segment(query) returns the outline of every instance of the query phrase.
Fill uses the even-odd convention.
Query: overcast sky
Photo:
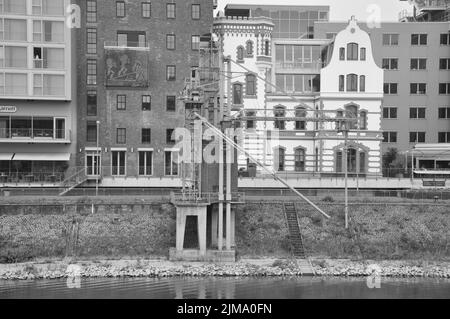
[[[393,0],[312,0],[218,0],[218,9],[222,10],[225,5],[229,3],[238,4],[251,4],[272,5],[276,4],[285,5],[330,5],[330,21],[348,21],[352,15],[355,15],[357,20],[364,21],[371,15],[378,11],[382,22],[387,22],[398,21],[398,15],[401,10],[406,9],[410,12],[412,12],[412,6],[409,5],[407,1]],[[372,11],[366,12],[372,5]],[[379,7],[374,7],[373,5],[377,5]]]

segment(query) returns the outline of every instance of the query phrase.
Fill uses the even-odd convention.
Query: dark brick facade
[[[85,166],[85,147],[96,147],[96,142],[87,142],[87,121],[100,121],[99,142],[102,152],[102,160],[103,174],[109,175],[110,170],[106,168],[111,166],[111,148],[126,148],[127,152],[126,176],[138,176],[138,148],[153,148],[153,177],[164,177],[164,149],[172,146],[166,143],[166,130],[184,125],[184,110],[178,101],[175,111],[166,111],[166,96],[170,95],[177,96],[184,86],[184,79],[190,76],[192,66],[198,66],[198,52],[191,48],[191,36],[210,33],[213,19],[213,0],[159,0],[155,1],[125,0],[125,18],[116,17],[116,1],[97,0],[97,23],[87,22],[87,0],[81,0],[82,26],[78,34],[78,94],[79,98],[78,109],[78,136],[77,165],[81,167]],[[145,33],[149,48],[148,54],[149,66],[149,87],[143,88],[105,87],[105,54],[104,43],[117,42],[117,31],[140,31]],[[87,54],[87,28],[97,28],[97,54]],[[87,85],[87,62],[90,58],[97,60],[97,85]],[[88,90],[97,90],[97,116],[87,115],[87,94]],[[116,128],[126,128],[126,144],[116,144]],[[166,68],[169,64],[176,66],[176,81],[166,81]],[[166,3],[176,3],[176,19],[166,18]],[[166,34],[176,34],[176,46],[173,51],[166,48]],[[151,95],[151,111],[142,111],[142,95]],[[116,110],[117,95],[126,95],[126,110]],[[141,140],[142,128],[151,128],[151,142],[143,144]],[[142,3],[151,2],[151,18],[142,17]],[[191,9],[192,4],[200,4],[200,19],[192,19]]]

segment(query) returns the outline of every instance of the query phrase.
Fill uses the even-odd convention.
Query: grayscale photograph
[[[178,317],[231,318],[241,316],[262,318],[281,314],[282,308],[298,311],[300,299],[450,299],[450,0],[0,0],[0,299],[127,299],[164,300],[147,304]]]

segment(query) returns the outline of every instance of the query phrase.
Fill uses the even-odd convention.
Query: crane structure
[[[181,193],[172,194],[172,203],[177,207],[177,246],[170,250],[170,259],[175,260],[235,261],[235,245],[234,234],[235,216],[231,205],[244,202],[245,194],[238,193],[237,180],[238,170],[237,161],[238,153],[243,154],[263,171],[270,175],[290,190],[326,218],[330,216],[258,159],[253,156],[237,141],[236,137],[229,134],[229,130],[241,128],[243,120],[266,121],[280,119],[270,116],[247,116],[243,109],[233,111],[225,93],[229,91],[232,75],[230,65],[235,62],[229,57],[223,56],[222,39],[216,40],[213,34],[201,36],[199,54],[199,67],[192,71],[191,77],[185,81],[185,88],[179,95],[179,99],[184,103],[185,117],[185,131],[189,132],[188,136],[189,152],[183,156],[181,163],[182,188]],[[343,114],[339,116],[330,116],[330,111],[313,109],[305,105],[309,112],[313,112],[314,116],[289,117],[290,120],[312,121],[317,123],[317,127],[326,130],[323,123],[333,123],[333,133],[341,132],[347,137],[349,124],[358,120],[355,114]],[[184,248],[184,241],[186,226],[186,219],[191,216],[197,217],[199,250],[189,250]],[[203,157],[207,148],[214,149],[215,162],[207,162]],[[209,241],[206,237],[208,223],[211,227],[211,237]],[[265,81],[267,85],[276,86],[259,77],[259,81]],[[284,93],[295,101],[295,96]]]

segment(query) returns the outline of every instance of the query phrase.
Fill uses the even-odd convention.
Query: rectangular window
[[[450,94],[450,83],[439,83],[439,94]]]
[[[344,91],[344,87],[345,87],[344,83],[345,79],[344,75],[340,75],[339,78],[339,91],[342,92]]]
[[[145,47],[147,46],[146,39],[146,33],[143,31],[117,31],[117,45],[119,46],[134,47]]]
[[[384,83],[384,93],[387,94],[397,94],[398,92],[398,83]]]
[[[166,99],[166,110],[169,111],[176,111],[176,96],[167,96]]]
[[[150,176],[154,173],[152,171],[153,163],[153,152],[151,151],[139,151],[139,175],[144,176]]]
[[[426,108],[424,107],[411,107],[410,110],[410,119],[423,119],[425,118]]]
[[[383,132],[383,142],[386,143],[397,143],[397,132],[393,132],[391,131],[389,132]]]
[[[441,58],[439,62],[439,66],[440,70],[450,70],[450,58]]]
[[[90,54],[96,54],[97,52],[97,29],[95,28],[87,28],[87,53]]]
[[[151,109],[151,96],[149,95],[143,95],[142,98],[142,110],[145,111],[150,111]]]
[[[383,110],[383,118],[386,119],[396,119],[397,117],[397,107],[384,107]]]
[[[176,17],[176,4],[172,3],[168,3],[167,5],[166,3],[166,14],[167,18],[171,19],[175,19]]]
[[[191,40],[191,49],[194,50],[199,50],[200,46],[200,36],[198,35],[192,35]]]
[[[126,151],[112,151],[112,161],[111,159],[112,169],[111,174],[114,176],[125,176],[126,174]]]
[[[143,2],[141,7],[142,11],[142,17],[145,18],[150,18],[151,16],[151,3],[149,2]]]
[[[96,0],[87,0],[86,21],[92,23],[98,22],[97,21],[97,5]]]
[[[438,110],[438,118],[441,119],[450,119],[450,107],[440,107]]]
[[[86,133],[87,131],[86,140],[88,142],[96,142],[97,140],[97,125],[96,121],[87,121],[87,128]]]
[[[395,46],[399,44],[399,35],[397,34],[383,34],[383,45],[388,45]]]
[[[166,151],[165,154],[165,175],[168,176],[177,176],[178,174],[178,153],[173,151]]]
[[[166,35],[166,48],[169,50],[175,50],[176,46],[176,40],[175,35],[171,34],[167,34],[169,35]]]
[[[142,128],[141,135],[141,141],[143,144],[147,144],[151,143],[151,129],[149,128]]]
[[[197,20],[200,19],[200,4],[192,4],[191,9],[191,16],[193,20]]]
[[[90,85],[96,85],[97,83],[97,60],[93,59],[88,59],[87,62],[87,84]]]
[[[382,67],[383,69],[392,70],[398,70],[398,58],[383,58],[382,61]]]
[[[444,33],[440,35],[440,44],[443,45],[450,45],[450,33]]]
[[[365,61],[366,59],[366,48],[361,48],[360,51],[360,59],[361,61]]]
[[[166,77],[167,81],[175,81],[176,79],[176,66],[172,65],[170,65],[166,67]]]
[[[166,142],[167,144],[171,144],[175,143],[174,136],[173,137],[174,129],[166,129]]]
[[[410,132],[409,135],[409,142],[412,143],[425,143],[425,132]]]
[[[126,128],[117,128],[116,133],[116,143],[119,144],[126,144]]]
[[[116,4],[116,17],[125,17],[126,13],[126,11],[125,2],[121,1],[117,1]]]
[[[411,34],[411,45],[427,45],[427,34]]]
[[[427,59],[425,58],[412,58],[410,61],[410,69],[413,70],[424,70],[426,69],[426,65]]]
[[[450,143],[450,132],[438,132],[438,143]]]
[[[422,94],[420,95],[426,94],[426,83],[410,83],[410,94]]]
[[[90,116],[96,116],[97,114],[97,91],[95,90],[88,90],[87,93],[87,115]]]
[[[116,98],[117,104],[117,110],[126,110],[126,95],[117,95],[117,100]]]

